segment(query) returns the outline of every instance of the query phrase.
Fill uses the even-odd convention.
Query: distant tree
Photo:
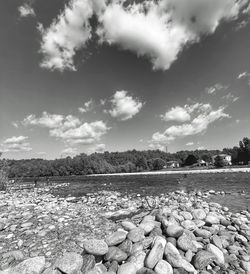
[[[135,164],[138,171],[140,171],[147,170],[148,168],[147,162],[145,158],[146,157],[141,157],[137,159],[136,164]]]
[[[215,157],[214,162],[214,166],[218,168],[220,168],[226,166],[228,164],[224,159],[224,158],[219,155]]]
[[[189,166],[190,166],[197,163],[198,161],[197,159],[193,154],[189,154],[187,158],[185,160],[184,165]]]
[[[160,158],[157,158],[153,160],[153,170],[159,170],[163,169],[166,164],[165,161]]]
[[[250,139],[246,137],[244,137],[242,141],[239,142],[239,151],[238,158],[239,162],[243,162],[245,166],[246,165],[247,165],[250,160]]]

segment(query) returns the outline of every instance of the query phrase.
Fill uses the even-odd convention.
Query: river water
[[[125,194],[130,193],[139,194],[143,196],[150,195],[159,195],[163,193],[171,192],[177,190],[191,191],[195,190],[208,191],[208,190],[223,191],[227,194],[223,195],[211,195],[211,200],[228,207],[231,211],[236,212],[243,210],[250,210],[250,173],[222,173],[220,174],[194,174],[184,175],[176,174],[170,175],[163,174],[159,175],[121,176],[99,176],[95,177],[83,176],[59,177],[49,179],[54,183],[70,183],[68,187],[59,188],[54,190],[54,194],[61,196],[82,196],[88,193],[104,190],[111,191],[118,191],[125,195]]]

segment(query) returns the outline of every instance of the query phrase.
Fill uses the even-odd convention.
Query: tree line
[[[198,160],[203,160],[208,163],[212,163],[212,157],[222,153],[232,155],[232,164],[247,164],[250,160],[250,139],[245,137],[242,141],[239,142],[239,145],[232,148],[224,148],[222,151],[218,150],[198,150],[190,151],[186,150],[173,153],[169,153],[158,150],[147,150],[143,151],[131,150],[123,152],[112,152],[96,153],[89,155],[83,153],[73,157],[69,157],[52,160],[39,159],[3,160],[0,161],[0,167],[7,163],[8,174],[10,178],[19,177],[27,177],[60,176],[81,175],[94,174],[117,173],[125,173],[152,170],[160,170],[170,161],[177,161],[182,166],[188,165],[188,159],[190,159],[190,155]]]

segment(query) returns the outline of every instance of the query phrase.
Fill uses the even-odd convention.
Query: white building
[[[222,158],[224,158],[222,159],[228,163],[228,165],[232,165],[232,159],[231,155],[223,154],[219,154],[217,155],[216,155],[212,157],[213,165],[215,161],[215,159],[218,155],[219,156]]]

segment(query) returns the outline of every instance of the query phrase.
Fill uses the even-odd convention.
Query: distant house
[[[176,168],[180,167],[180,165],[178,161],[168,161],[166,164],[166,168]]]
[[[198,160],[198,161],[197,165],[201,167],[204,166],[208,166],[209,165],[206,161],[202,160]]]
[[[227,154],[219,154],[212,157],[212,159],[213,165],[215,161],[215,159],[218,155],[219,156],[225,161],[229,164],[227,165],[232,165],[232,156]]]

